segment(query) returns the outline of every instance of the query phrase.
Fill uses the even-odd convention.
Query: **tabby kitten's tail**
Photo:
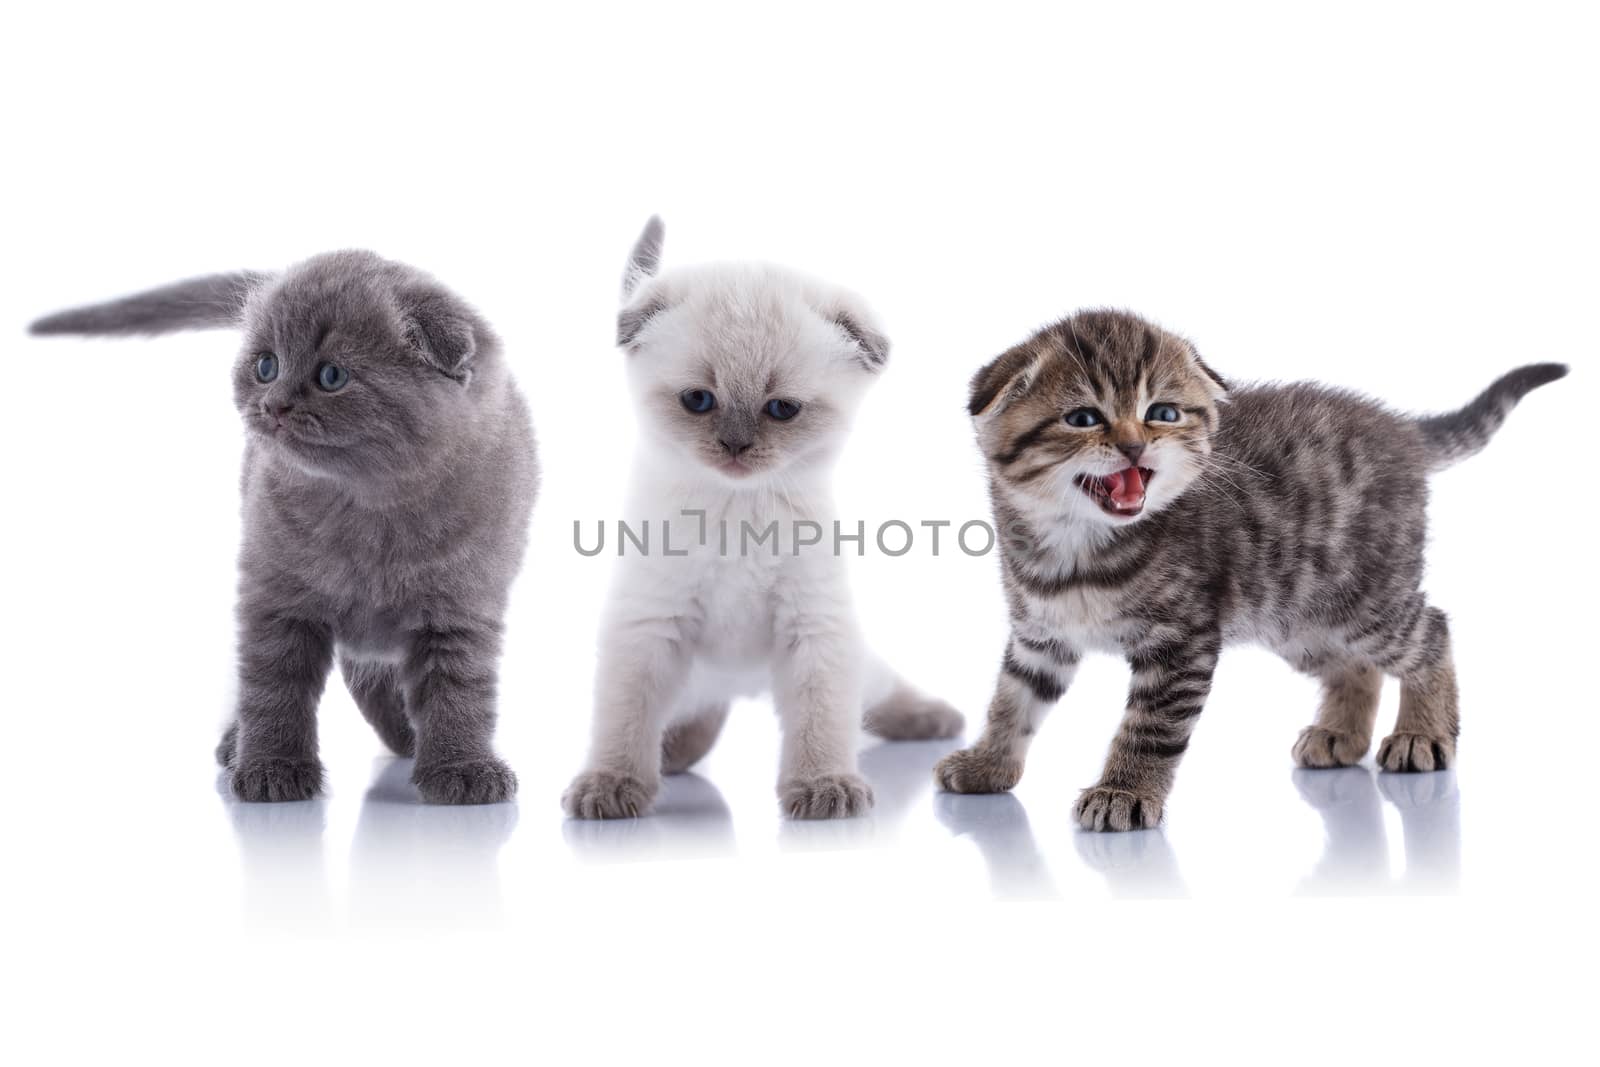
[[[249,291],[272,278],[271,274],[241,270],[190,279],[107,302],[65,310],[44,317],[32,323],[28,332],[37,335],[74,334],[120,335],[154,335],[186,329],[226,328],[238,325]]]
[[[1429,468],[1437,471],[1479,452],[1501,426],[1512,409],[1526,394],[1538,387],[1560,379],[1568,373],[1568,366],[1557,363],[1541,363],[1521,367],[1504,374],[1466,406],[1454,412],[1418,419],[1429,453]]]

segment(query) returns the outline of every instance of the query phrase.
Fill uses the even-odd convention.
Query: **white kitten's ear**
[[[478,347],[475,326],[471,316],[452,295],[445,291],[423,291],[402,294],[400,311],[402,336],[425,362],[452,378],[464,383],[471,378],[472,362]]]
[[[632,248],[622,279],[622,299],[626,302],[643,281],[653,276],[659,271],[664,239],[664,224],[659,216],[651,216]]]
[[[841,309],[833,313],[832,320],[855,344],[859,350],[857,358],[863,367],[869,371],[876,372],[884,366],[888,358],[890,345],[887,337],[867,321],[864,315],[856,311]]]
[[[1036,354],[1023,345],[1009,350],[978,371],[971,380],[968,412],[975,418],[987,419],[997,415],[1026,393],[1033,383],[1040,361]]]
[[[659,291],[659,286],[651,290],[640,294],[638,299],[623,308],[618,314],[616,344],[620,347],[630,349],[634,347],[640,334],[652,317],[666,309],[668,305],[665,297]]]

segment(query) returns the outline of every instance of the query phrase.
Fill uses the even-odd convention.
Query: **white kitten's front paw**
[[[857,774],[839,774],[787,780],[779,785],[780,802],[785,816],[795,819],[828,819],[853,817],[864,813],[873,805],[874,799],[871,786]]]
[[[613,819],[638,817],[650,808],[658,787],[630,775],[607,771],[596,770],[584,772],[574,779],[562,797],[562,807],[570,817],[582,819]]]

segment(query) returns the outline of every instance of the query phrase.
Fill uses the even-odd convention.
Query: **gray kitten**
[[[940,785],[959,794],[1009,790],[1020,778],[1026,750],[1046,713],[1070,685],[1083,652],[1097,648],[1125,655],[1134,671],[1126,711],[1098,784],[1082,793],[1074,813],[1086,830],[1124,830],[1156,826],[1225,642],[1259,641],[1323,683],[1324,697],[1314,725],[1303,731],[1292,753],[1303,767],[1343,766],[1358,762],[1371,744],[1383,676],[1399,677],[1402,695],[1396,729],[1378,748],[1377,763],[1387,771],[1428,771],[1452,766],[1458,729],[1457,692],[1445,615],[1421,593],[1428,474],[1479,451],[1524,394],[1567,373],[1558,363],[1513,369],[1459,412],[1423,418],[1405,417],[1357,395],[1307,383],[1230,389],[1200,358],[1190,343],[1124,312],[1094,311],[1071,316],[1005,353],[975,375],[969,407],[988,466],[1013,629],[983,734],[974,746],[945,758],[935,770]]]
[[[386,745],[398,754],[417,758],[412,779],[428,803],[504,802],[516,793],[516,776],[492,751],[498,658],[508,589],[519,568],[538,478],[528,410],[501,357],[500,341],[478,313],[431,277],[368,252],[344,251],[314,257],[278,275],[244,272],[194,279],[99,305],[54,314],[32,324],[34,334],[156,334],[187,328],[240,326],[246,338],[233,370],[235,403],[248,434],[242,479],[243,537],[240,553],[238,711],[216,752],[240,800],[303,801],[322,788],[314,714],[336,651],[353,698]]]

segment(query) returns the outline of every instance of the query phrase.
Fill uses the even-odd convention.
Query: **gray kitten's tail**
[[[94,335],[154,335],[186,329],[222,328],[239,325],[248,292],[272,278],[270,273],[239,271],[190,279],[107,302],[62,311],[40,318],[29,326],[29,333],[36,335],[75,334]]]
[[[1510,412],[1523,397],[1534,389],[1564,377],[1569,371],[1565,364],[1541,363],[1521,367],[1504,374],[1466,406],[1454,412],[1421,418],[1418,422],[1428,449],[1431,469],[1440,470],[1480,451],[1504,422]]]

